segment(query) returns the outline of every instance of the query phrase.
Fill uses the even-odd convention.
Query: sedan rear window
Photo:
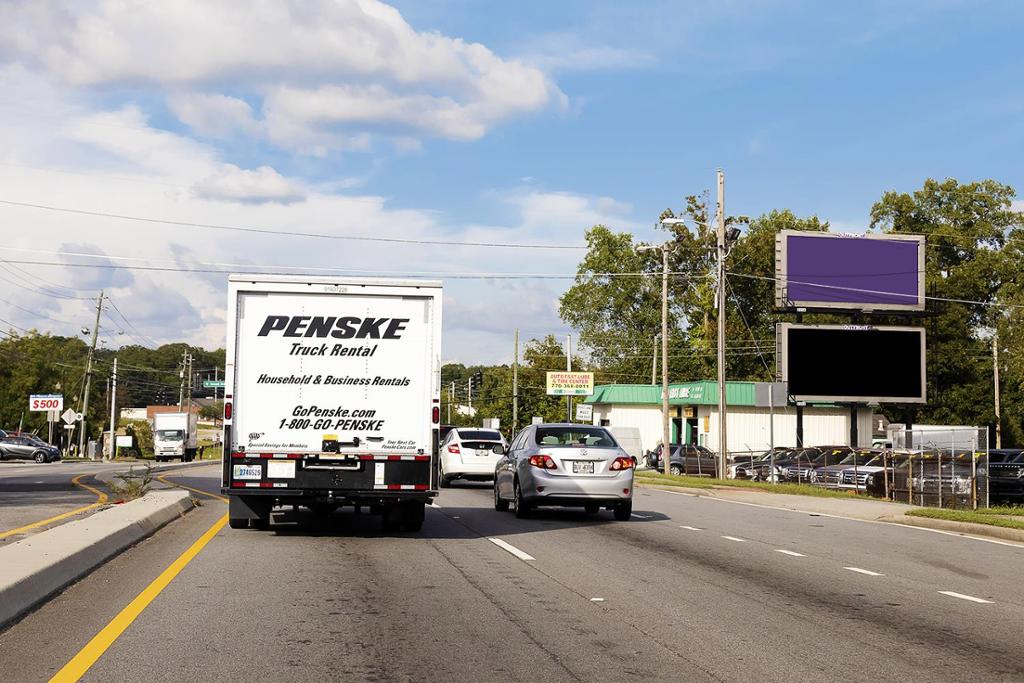
[[[465,441],[469,440],[478,441],[501,441],[501,437],[500,432],[488,430],[458,430],[458,436],[460,440]]]
[[[617,447],[616,442],[606,430],[596,427],[567,427],[539,427],[536,431],[535,439],[537,445],[548,447]]]

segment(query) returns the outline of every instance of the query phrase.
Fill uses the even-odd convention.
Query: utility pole
[[[566,344],[566,368],[567,372],[572,372],[571,342],[571,335],[567,335]],[[572,395],[566,395],[567,403],[567,423],[572,423]]]
[[[104,294],[102,289],[97,301],[96,318],[92,333],[91,344],[87,362],[86,374],[84,390],[83,407],[79,438],[79,457],[84,457],[85,448],[86,424],[88,417],[89,397],[92,374],[92,366],[98,339],[98,334]]]
[[[473,379],[472,374],[467,381],[468,405],[468,409],[469,417],[472,418],[473,416],[472,401],[472,385]]]
[[[516,329],[514,335],[514,352],[513,375],[513,396],[512,419],[512,436],[516,435],[518,422],[518,363],[519,341],[519,330]]]
[[[184,406],[185,384],[185,373],[187,365],[188,352],[186,349],[183,353],[183,357],[181,363],[181,368],[179,372],[180,383],[178,411],[182,411]]]
[[[109,459],[113,459],[116,454],[116,404],[117,382],[117,357],[115,356],[113,363],[111,382],[110,415],[110,440],[108,454]]]
[[[725,258],[727,249],[724,208],[724,174],[720,168],[717,172],[717,208],[716,212],[717,272],[718,294],[717,298],[718,318],[717,351],[718,381],[719,454],[718,473],[720,479],[726,477],[727,446],[726,365],[725,347],[726,323],[726,281]]]
[[[449,398],[447,415],[448,417],[447,421],[449,425],[452,423],[451,412],[452,408],[452,404],[455,399],[455,381],[452,381],[449,388]]]
[[[657,361],[658,349],[658,339],[661,334],[656,334],[654,338],[654,346],[652,356],[652,361],[651,384],[652,386],[656,384]]]
[[[668,346],[668,301],[669,245],[665,244],[661,247],[663,264],[662,281],[662,329],[661,333],[662,349],[662,383],[663,443],[662,450],[663,472],[667,476],[670,472],[671,442],[669,406]]]
[[[187,354],[187,372],[188,382],[186,400],[186,412],[191,413],[192,402],[193,378],[193,362],[194,358],[191,354]]]
[[[997,449],[1001,448],[1001,418],[1000,395],[999,358],[998,346],[999,342],[998,331],[996,331],[993,336],[992,346],[993,352],[994,395],[995,425],[995,446]]]

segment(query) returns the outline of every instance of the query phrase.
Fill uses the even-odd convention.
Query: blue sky
[[[580,243],[587,227],[599,221],[649,240],[659,211],[713,186],[716,167],[725,170],[728,213],[752,215],[783,208],[831,221],[835,230],[864,230],[871,205],[887,190],[914,191],[926,178],[993,179],[1021,187],[1024,4],[1012,2],[539,2],[323,0],[255,3],[250,8],[191,0],[154,4],[93,0],[64,11],[49,3],[0,5],[0,132],[8,143],[0,154],[0,199],[98,212],[325,233],[480,241]],[[266,269],[336,268],[348,271],[572,273],[580,253],[436,247],[389,247],[281,236],[255,237],[0,205],[5,237],[0,258],[53,262],[20,267],[87,296],[106,286],[148,340],[222,345],[224,284],[221,276],[149,271],[116,274],[60,266],[104,255],[119,264]],[[466,362],[508,360],[510,329],[518,325],[526,337],[569,332],[557,317],[557,299],[568,281],[478,281],[447,278],[446,354]],[[19,308],[0,307],[0,317],[22,327],[72,331],[89,304],[19,289]]]

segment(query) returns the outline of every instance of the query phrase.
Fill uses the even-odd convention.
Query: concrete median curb
[[[43,602],[52,595],[81,578],[103,563],[193,508],[191,496],[185,491],[154,491],[137,500],[103,510],[84,519],[68,523],[0,548],[0,627],[4,626]]]
[[[883,520],[905,525],[947,531],[972,536],[981,536],[1016,542],[1024,544],[1024,530],[1015,529],[990,525],[941,519],[929,517],[923,517],[904,515],[900,515]]]

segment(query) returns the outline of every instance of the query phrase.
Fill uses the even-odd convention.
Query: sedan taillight
[[[460,448],[458,444],[450,444],[447,449],[449,453],[456,454],[460,454]]]
[[[612,471],[619,471],[633,468],[634,464],[631,458],[625,457],[617,457],[611,464],[609,468]]]
[[[547,455],[535,455],[529,457],[529,465],[540,468],[553,470],[557,469],[557,465],[551,457]]]

